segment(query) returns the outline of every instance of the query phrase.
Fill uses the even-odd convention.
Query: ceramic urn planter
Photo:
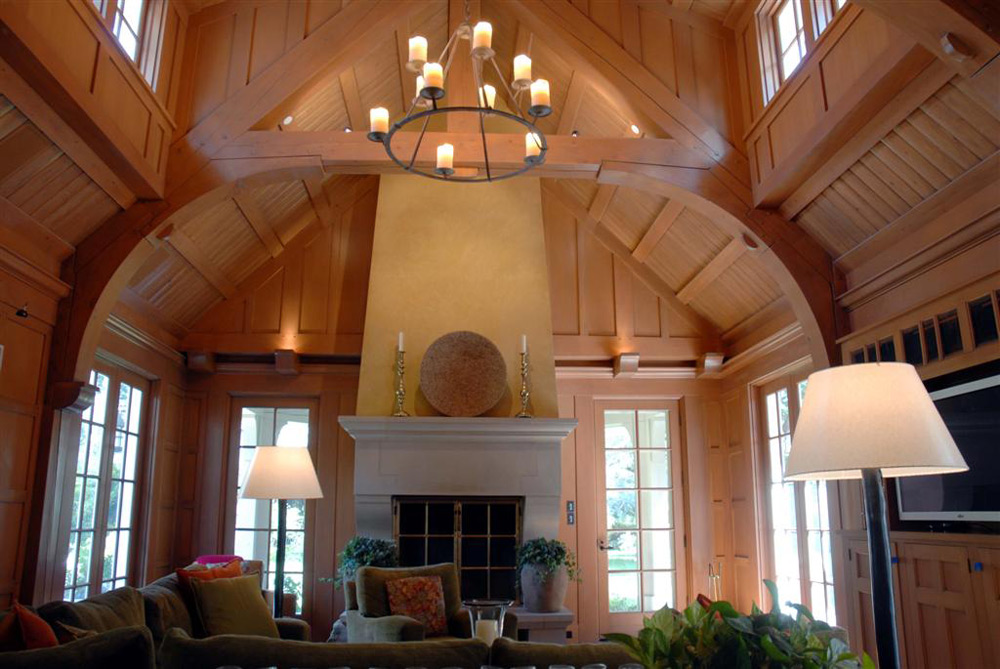
[[[529,612],[542,613],[548,613],[561,611],[569,583],[568,569],[563,565],[546,576],[536,565],[525,564],[521,571],[520,582],[524,608]]]

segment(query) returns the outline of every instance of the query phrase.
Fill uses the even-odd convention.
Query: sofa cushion
[[[196,615],[207,636],[230,634],[252,635],[279,638],[278,629],[261,594],[258,577],[254,575],[232,578],[222,578],[210,580],[191,580],[191,586],[193,591]]]
[[[100,633],[95,631],[76,627],[62,622],[57,622],[52,628],[55,634],[59,644],[66,644],[80,639],[87,638],[98,635]]]
[[[408,568],[383,568],[367,566],[359,569],[356,576],[358,608],[362,615],[369,617],[389,616],[391,612],[387,593],[386,582],[390,580],[420,576],[437,576],[441,578],[445,604],[446,617],[450,617],[461,608],[460,591],[456,566],[452,562],[428,566]]]
[[[167,630],[176,627],[181,628],[190,635],[194,633],[192,619],[188,604],[183,595],[178,577],[175,573],[171,573],[140,589],[144,605],[146,624],[152,634],[154,643],[158,646]]]
[[[140,626],[120,628],[101,633],[56,647],[7,653],[0,653],[0,669],[37,669],[41,667],[48,669],[108,669],[122,667],[133,669],[155,669],[155,655],[152,639],[148,629]]]
[[[386,669],[403,669],[416,666],[434,669],[449,667],[477,668],[487,663],[490,648],[477,640],[439,640],[382,644],[339,644],[317,643],[228,635],[196,640],[178,630],[171,630],[167,634],[159,651],[159,669],[214,669],[222,665],[249,667],[271,666],[286,669],[293,667],[378,667]]]
[[[635,662],[622,646],[608,642],[565,645],[513,641],[505,638],[499,638],[492,645],[491,664],[502,667],[514,667],[530,665],[545,667],[552,665],[569,665],[579,667],[589,664],[603,663],[611,669],[615,669],[621,665]]]
[[[46,603],[38,608],[38,614],[53,628],[58,621],[75,627],[102,632],[123,627],[145,626],[145,616],[143,599],[139,591],[130,587],[123,587],[91,597],[80,602],[68,602],[58,601]]]
[[[0,621],[0,651],[14,651],[53,647],[59,643],[53,630],[48,623],[31,610],[15,601],[10,610]]]
[[[439,636],[446,633],[448,629],[441,578],[437,576],[418,576],[391,580],[386,583],[391,614],[411,617],[424,625],[425,637]]]

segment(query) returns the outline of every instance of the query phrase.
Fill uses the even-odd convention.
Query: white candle
[[[409,60],[412,62],[426,62],[427,58],[427,49],[428,43],[426,38],[420,35],[409,38]]]
[[[370,132],[377,132],[386,133],[388,129],[389,114],[387,109],[382,107],[379,107],[370,109]]]
[[[527,353],[527,335],[522,333],[521,338],[521,353]]]
[[[492,645],[493,641],[497,639],[498,635],[498,623],[494,620],[478,620],[476,623],[475,636],[478,640],[482,641],[488,645]]]
[[[514,81],[530,81],[531,77],[531,58],[526,55],[522,54],[516,56],[513,61],[514,69]]]
[[[437,169],[453,169],[453,157],[454,149],[453,145],[449,143],[438,145],[437,150]]]
[[[550,95],[549,82],[544,79],[538,79],[531,84],[530,89],[532,106],[550,106]]]
[[[423,75],[418,75],[416,78],[416,93],[418,96],[425,86],[425,81]]]
[[[489,22],[481,21],[473,27],[473,48],[491,48],[492,32],[492,27]]]
[[[433,62],[426,62],[423,67],[423,75],[426,87],[444,88],[444,77],[442,64]],[[546,91],[548,90],[546,81]]]
[[[486,83],[479,92],[479,99],[481,107],[493,108],[495,103],[496,93],[496,88]]]
[[[541,141],[539,135],[533,132],[530,132],[525,134],[525,156],[530,157],[539,156],[541,152]]]
[[[401,331],[398,333],[397,348],[400,351],[404,351],[404,333],[405,332]]]

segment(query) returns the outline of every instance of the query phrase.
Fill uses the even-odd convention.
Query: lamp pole
[[[880,468],[866,468],[861,470],[869,550],[871,591],[877,652],[880,669],[899,669],[899,658],[891,560],[884,482]]]
[[[285,554],[286,534],[286,521],[287,499],[278,499],[277,537],[275,575],[274,596],[273,609],[275,618],[280,618],[283,614],[283,587]]]

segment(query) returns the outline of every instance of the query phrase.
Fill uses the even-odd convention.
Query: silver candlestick
[[[520,366],[521,388],[520,390],[521,410],[515,417],[522,418],[531,418],[533,417],[528,410],[529,407],[530,393],[528,382],[529,366],[528,353],[525,351],[520,354]]]
[[[406,394],[405,387],[405,365],[404,360],[405,352],[397,347],[395,359],[395,368],[396,388],[394,393],[395,397],[395,401],[394,410],[392,414],[393,417],[405,417],[410,415],[404,409],[404,403]]]

